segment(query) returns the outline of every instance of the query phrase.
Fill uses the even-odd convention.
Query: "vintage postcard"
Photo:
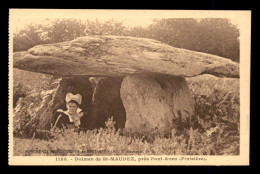
[[[250,73],[251,11],[150,10],[133,10],[19,9],[9,9],[9,165],[177,165],[249,165],[250,95]]]

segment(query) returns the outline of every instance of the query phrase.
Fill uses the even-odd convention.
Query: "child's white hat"
[[[72,100],[76,101],[77,103],[78,101],[79,106],[81,104],[82,100],[82,96],[79,94],[73,95],[72,93],[68,93],[67,92],[65,101],[68,102]]]

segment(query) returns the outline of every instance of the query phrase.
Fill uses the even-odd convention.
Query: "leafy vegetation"
[[[222,155],[230,153],[234,155],[239,155],[239,148],[240,116],[240,106],[239,96],[235,93],[229,92],[231,93],[224,93],[216,89],[211,96],[201,95],[194,95],[195,103],[195,111],[198,118],[199,124],[204,132],[202,134],[210,135],[214,141],[214,148],[217,153],[216,154]]]
[[[17,102],[18,102],[19,98],[22,98],[26,96],[26,93],[22,87],[22,86],[23,85],[19,84],[13,87],[15,88],[12,90],[14,90],[13,99],[13,107],[15,107]]]

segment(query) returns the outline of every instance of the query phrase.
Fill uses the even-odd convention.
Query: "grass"
[[[154,137],[153,141],[150,143],[146,137],[135,137],[128,135],[122,135],[120,131],[116,131],[113,127],[108,127],[104,129],[93,130],[85,132],[78,133],[72,130],[63,133],[57,134],[56,139],[47,140],[14,138],[14,155],[17,156],[24,155],[28,156],[41,155],[55,156],[78,155],[90,156],[91,155],[239,155],[239,137],[236,135],[231,136],[230,132],[224,132],[225,127],[220,125],[203,132],[199,128],[194,130],[193,128],[186,130],[179,136],[172,136],[169,138],[160,137],[159,135]]]

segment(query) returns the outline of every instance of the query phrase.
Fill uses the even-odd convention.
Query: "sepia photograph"
[[[250,11],[138,10],[109,10],[43,9],[9,9],[9,165],[177,165],[249,165],[249,141],[250,61],[250,30],[251,20]]]

